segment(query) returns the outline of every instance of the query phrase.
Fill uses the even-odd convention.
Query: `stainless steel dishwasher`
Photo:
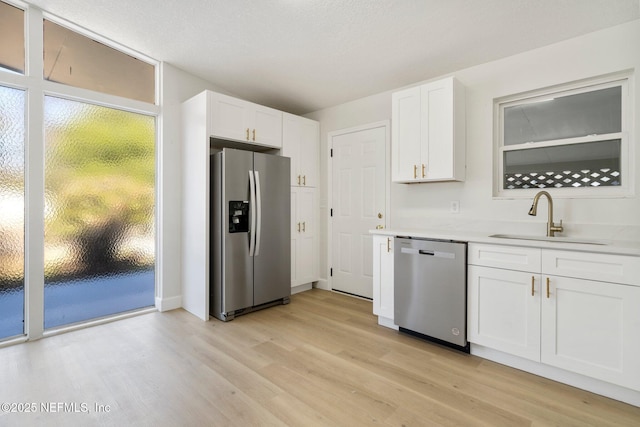
[[[460,242],[429,240],[405,237],[395,237],[394,278],[394,320],[402,332],[410,333],[469,353],[466,330],[466,266],[467,242]]]

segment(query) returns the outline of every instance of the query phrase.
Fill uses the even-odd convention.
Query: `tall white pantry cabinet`
[[[319,159],[319,122],[290,114],[284,112],[283,121],[283,138],[282,155],[291,158],[291,218],[292,222],[291,237],[291,244],[292,288],[311,283],[319,279],[318,255],[319,248],[318,231],[318,216],[319,206],[318,181]]]
[[[292,273],[292,287],[318,280],[317,231],[317,193],[319,149],[319,126],[317,122],[253,103],[210,91],[205,91],[182,103],[181,113],[182,122],[181,131],[183,180],[182,219],[182,307],[203,320],[209,320],[210,200],[210,165],[211,139],[225,140],[227,145],[234,148],[268,152],[291,157],[292,171],[292,183],[301,175],[300,182],[314,185],[292,187],[292,211],[297,213],[293,216],[292,245]],[[310,240],[297,244],[300,235]],[[297,233],[296,222],[300,222],[301,233]],[[311,190],[313,194],[309,196],[304,193]]]

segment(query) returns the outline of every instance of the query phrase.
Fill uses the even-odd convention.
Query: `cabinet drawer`
[[[542,270],[544,274],[570,277],[640,286],[640,258],[629,256],[550,250],[544,250],[542,257]]]
[[[486,244],[475,244],[471,243],[468,248],[468,263],[474,265],[484,266],[539,273],[541,268],[541,250],[537,248],[531,248],[512,246],[506,246]]]

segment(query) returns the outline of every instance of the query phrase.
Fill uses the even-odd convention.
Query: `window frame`
[[[540,190],[552,191],[555,198],[618,198],[633,197],[635,190],[635,160],[633,142],[632,98],[633,90],[633,73],[631,70],[555,86],[494,99],[493,199],[510,199],[531,198]],[[504,146],[504,108],[540,102],[546,98],[560,97],[590,92],[611,87],[621,87],[621,131],[614,133],[576,137]],[[519,189],[504,189],[504,152],[559,146],[573,145],[611,140],[620,139],[620,175],[622,179],[620,186],[576,187],[554,187]]]
[[[25,278],[24,282],[25,302],[24,335],[13,339],[1,341],[0,347],[69,331],[131,315],[126,313],[50,330],[44,331],[44,163],[45,150],[43,117],[45,96],[52,96],[155,117],[155,205],[154,216],[156,261],[155,266],[155,289],[156,303],[161,292],[162,282],[160,275],[162,254],[162,234],[161,211],[163,203],[161,183],[162,157],[162,129],[161,62],[148,57],[136,51],[45,11],[33,5],[17,0],[1,0],[25,11],[25,74],[18,74],[0,69],[0,84],[26,91],[25,126],[25,231]],[[43,18],[153,65],[155,69],[155,100],[154,104],[45,80],[43,74]]]

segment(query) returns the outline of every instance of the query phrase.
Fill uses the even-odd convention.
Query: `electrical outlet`
[[[456,214],[458,214],[460,211],[460,205],[459,201],[451,201],[450,204],[450,212]]]

